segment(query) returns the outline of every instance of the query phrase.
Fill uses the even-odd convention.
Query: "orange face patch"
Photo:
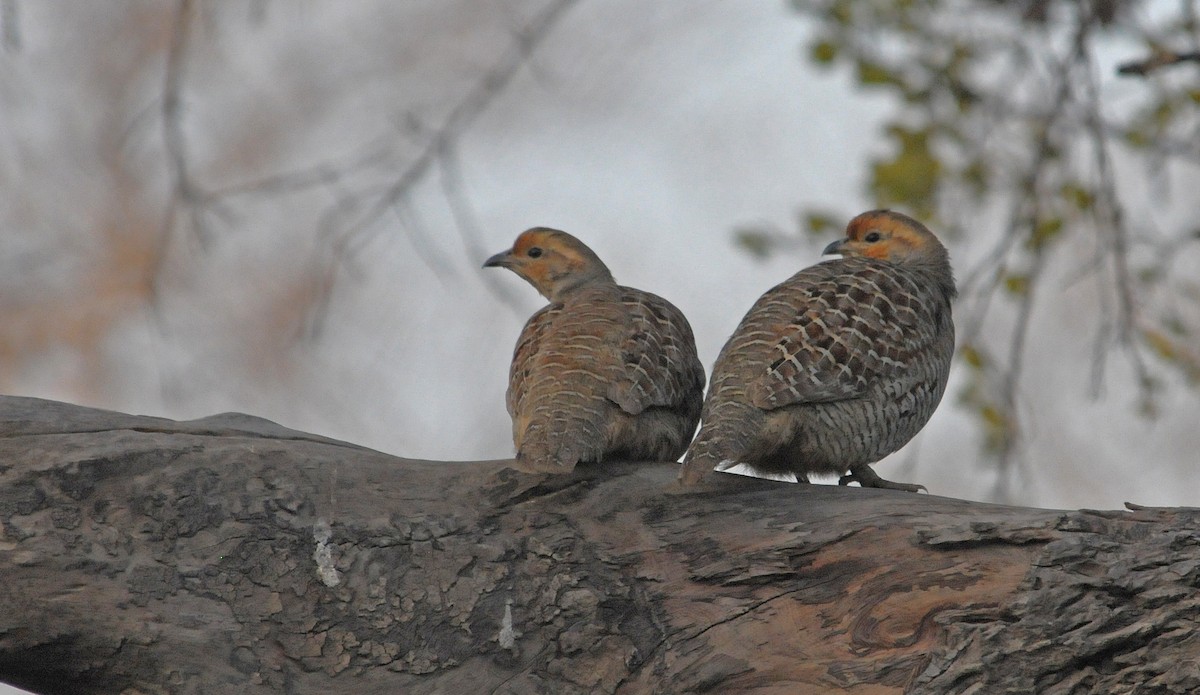
[[[882,260],[887,260],[891,255],[892,248],[889,242],[883,241],[870,244],[856,241],[855,246],[859,255]]]
[[[540,291],[547,290],[552,286],[554,273],[552,266],[546,263],[530,259],[524,259],[522,263],[514,267],[514,270],[532,284]]]
[[[544,248],[553,244],[553,239],[551,234],[546,230],[535,228],[526,231],[520,234],[514,243],[512,251],[514,255],[523,258],[527,257],[527,253],[530,248],[537,247]]]
[[[873,211],[856,216],[847,227],[848,244],[853,254],[883,260],[894,260],[908,255],[926,245],[931,235],[919,222],[890,211]],[[876,241],[867,241],[866,237],[874,232],[882,237]]]

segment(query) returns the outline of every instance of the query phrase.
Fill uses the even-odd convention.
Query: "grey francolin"
[[[570,473],[577,463],[611,459],[676,461],[687,448],[699,419],[705,378],[689,322],[675,306],[655,294],[618,285],[607,267],[590,248],[568,233],[548,228],[533,228],[520,234],[511,249],[489,258],[483,267],[505,267],[526,280],[551,303],[531,316],[518,338],[510,370],[507,405],[512,421],[517,467],[528,472]]]
[[[956,292],[947,250],[924,225],[904,215],[885,210],[862,213],[849,223],[845,238],[828,246],[823,253],[843,256],[806,268],[765,293],[751,308],[717,357],[703,411],[700,431],[686,455],[679,479],[686,484],[698,483],[710,471],[742,463],[762,474],[792,473],[803,482],[809,474],[838,474],[843,485],[857,480],[862,486],[917,491],[921,486],[890,482],[881,478],[868,466],[902,447],[926,424],[943,396],[955,343],[950,303]]]

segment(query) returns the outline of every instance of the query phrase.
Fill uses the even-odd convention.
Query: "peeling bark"
[[[653,463],[589,466],[562,477],[531,476],[505,468],[505,462],[445,463],[404,460],[233,413],[186,423],[132,416],[25,398],[0,398],[0,665],[0,680],[42,693],[686,693],[1190,693],[1200,691],[1200,510],[1135,508],[1127,512],[1061,511],[1006,507],[891,491],[784,484],[722,475],[704,491],[683,492],[673,487],[675,464]]]

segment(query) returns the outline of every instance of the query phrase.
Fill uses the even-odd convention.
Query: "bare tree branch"
[[[233,412],[183,423],[51,402],[0,396],[0,659],[0,679],[40,693],[471,693],[523,694],[762,693],[1128,693],[1133,683],[1170,695],[1195,692],[1200,606],[1195,598],[1200,511],[1126,504],[1127,510],[1046,510],[841,486],[784,484],[731,475],[691,492],[677,488],[675,463],[609,461],[561,475],[527,475],[508,469],[509,461],[450,463],[401,459]]]
[[[1188,62],[1200,62],[1200,51],[1179,53],[1172,51],[1161,49],[1154,52],[1149,56],[1141,60],[1126,62],[1118,65],[1116,71],[1120,75],[1144,77],[1151,73],[1166,67]]]
[[[1044,250],[1034,255],[1032,268],[1028,271],[1027,289],[1020,295],[1016,322],[1010,340],[1008,360],[1001,384],[1001,405],[1010,430],[1004,438],[999,454],[997,479],[994,489],[994,499],[1004,501],[1012,499],[1011,478],[1019,470],[1018,448],[1019,442],[1017,431],[1019,426],[1018,403],[1019,388],[1024,369],[1024,360],[1027,350],[1028,331],[1034,308],[1038,282],[1045,267],[1048,251]]]
[[[335,159],[292,171],[267,176],[262,178],[211,190],[204,197],[211,202],[254,195],[275,195],[301,192],[315,188],[328,186],[333,182],[342,180],[355,173],[388,165],[390,152],[386,143],[380,139],[364,148],[362,153],[340,160]]]
[[[513,48],[500,59],[456,105],[438,127],[430,132],[422,149],[384,193],[370,202],[356,220],[339,231],[329,230],[336,235],[329,247],[329,262],[334,266],[328,273],[330,281],[326,285],[331,291],[337,274],[337,266],[344,263],[355,244],[364,243],[361,238],[373,235],[372,226],[384,214],[410,197],[414,188],[424,179],[432,166],[443,160],[445,154],[463,134],[508,86],[534,50],[550,35],[557,24],[577,0],[556,0],[517,33]],[[318,331],[324,320],[318,316],[310,324]],[[326,300],[318,303],[317,311],[322,311],[330,304]],[[452,211],[456,204],[451,200]],[[461,216],[461,209],[454,214]]]
[[[480,227],[469,200],[463,189],[464,185],[456,148],[447,143],[440,158],[441,183],[443,194],[454,218],[459,235],[470,258],[475,259],[487,258],[489,251],[484,247]],[[507,284],[501,282],[495,273],[486,273],[481,276],[483,281],[502,303],[519,316],[525,314],[525,309]]]
[[[180,0],[177,7],[171,41],[169,45],[164,77],[164,87],[161,108],[163,143],[171,179],[171,194],[164,214],[152,279],[152,294],[157,300],[162,268],[181,212],[189,212],[202,198],[193,183],[188,172],[186,145],[182,121],[182,90],[189,31],[194,11],[193,0]]]
[[[1145,396],[1149,390],[1151,381],[1148,371],[1134,338],[1133,330],[1138,321],[1138,303],[1135,296],[1134,281],[1129,268],[1129,232],[1117,188],[1116,179],[1109,149],[1109,142],[1101,115],[1102,103],[1097,67],[1091,51],[1085,51],[1080,55],[1084,62],[1084,97],[1087,102],[1085,124],[1094,154],[1101,192],[1092,210],[1099,228],[1108,235],[1107,254],[1112,264],[1112,280],[1116,290],[1117,300],[1115,321],[1103,322],[1096,339],[1098,345],[1115,339],[1123,346],[1137,377],[1138,387]],[[1099,380],[1103,378],[1104,359],[1100,358],[1098,374],[1093,373],[1093,393]]]
[[[400,174],[390,188],[370,205],[360,218],[350,225],[333,244],[335,257],[340,256],[352,238],[363,233],[390,208],[408,196],[415,185],[421,181],[442,152],[463,134],[506,88],[524,64],[529,54],[548,36],[565,13],[578,0],[557,0],[551,4],[519,33],[514,47],[498,61],[450,112],[440,126],[433,130],[424,148]]]
[[[334,204],[316,227],[319,235],[331,238],[317,264],[321,290],[314,299],[314,315],[304,333],[312,337],[318,333],[340,268],[344,270],[356,250],[370,243],[373,225],[389,210],[399,216],[421,258],[442,277],[454,272],[440,260],[428,241],[427,227],[410,205],[413,189],[427,177],[431,166],[437,165],[442,173],[441,188],[467,251],[481,258],[485,255],[477,222],[462,191],[462,176],[454,151],[456,141],[509,85],[529,56],[549,34],[576,0],[556,0],[516,33],[511,48],[452,109],[436,128],[414,130],[423,140],[419,151],[386,189],[378,192],[339,190],[339,183],[351,174],[387,166],[390,153],[387,143],[377,143],[345,162],[329,161],[312,167],[210,191],[199,186],[190,173],[184,121],[184,85],[192,22],[199,8],[193,0],[179,0],[167,56],[159,116],[162,122],[162,142],[170,177],[170,197],[163,215],[159,245],[153,267],[152,297],[157,299],[162,267],[181,223],[188,223],[202,245],[206,240],[206,214],[225,199],[260,194],[287,194],[324,186],[334,189]],[[520,305],[507,289],[490,278],[484,280],[504,303],[519,313]],[[252,15],[260,20],[266,2],[253,6]]]
[[[1020,180],[1008,217],[1006,229],[996,246],[967,274],[964,295],[971,293],[979,297],[979,303],[969,315],[964,341],[969,345],[975,341],[995,296],[1006,279],[1009,254],[1023,243],[1030,265],[1025,271],[1017,296],[1016,319],[1010,335],[1005,366],[999,373],[998,406],[1005,430],[999,441],[997,456],[998,475],[993,490],[994,498],[1001,501],[1013,499],[1012,481],[1019,468],[1019,398],[1032,315],[1036,305],[1035,298],[1051,248],[1049,244],[1036,238],[1038,226],[1047,216],[1040,191],[1055,162],[1067,145],[1063,140],[1072,129],[1066,128],[1073,115],[1068,109],[1076,80],[1074,73],[1081,68],[1089,68],[1091,59],[1087,41],[1092,24],[1091,20],[1082,9],[1079,14],[1070,52],[1050,73],[1057,79],[1049,111],[1039,118],[1031,120],[1039,136],[1032,146],[1033,157]]]

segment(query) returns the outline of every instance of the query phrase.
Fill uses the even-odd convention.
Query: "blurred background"
[[[645,2],[638,0],[313,0],[41,2],[0,0],[0,391],[183,420],[233,409],[406,457],[453,460],[503,458],[512,452],[504,392],[513,342],[542,298],[512,274],[479,266],[531,225],[564,228],[592,246],[621,282],[666,296],[689,316],[706,366],[757,296],[818,257],[852,215],[886,205],[921,217],[947,241],[959,280],[959,353],[944,404],[918,440],[877,467],[885,478],[924,483],[935,494],[1048,507],[1200,504],[1200,53],[1199,3],[1186,1],[800,0]]]

